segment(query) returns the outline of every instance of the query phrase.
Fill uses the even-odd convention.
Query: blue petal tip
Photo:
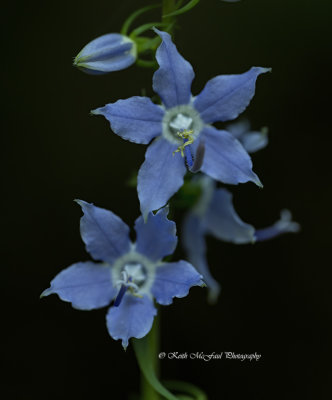
[[[100,115],[101,114],[99,110],[101,109],[98,108],[96,109],[94,109],[90,111],[90,114],[93,115]]]
[[[47,296],[53,293],[52,289],[50,288],[49,288],[45,290],[40,294],[40,298],[46,297]]]
[[[93,204],[91,204],[83,200],[78,199],[74,199],[74,203],[75,201],[83,210],[86,206],[87,207]]]
[[[254,178],[253,183],[255,183],[258,187],[262,189],[264,187],[262,183],[256,174],[255,180]]]

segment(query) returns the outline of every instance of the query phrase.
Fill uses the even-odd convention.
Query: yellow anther
[[[184,140],[186,140],[183,144],[178,147],[174,152],[173,150],[173,157],[176,152],[181,152],[181,156],[184,157],[184,151],[185,147],[193,143],[194,142],[194,138],[192,136],[194,132],[193,130],[183,130],[185,131],[177,132],[177,135]]]
[[[128,289],[132,295],[138,298],[143,298],[143,296],[137,292],[138,288],[135,284],[135,287],[128,286]]]
[[[139,298],[143,298],[143,295],[137,293],[132,291],[131,293],[136,297]]]

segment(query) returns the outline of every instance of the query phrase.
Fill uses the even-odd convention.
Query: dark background
[[[327,0],[249,0],[230,5],[217,0],[204,0],[192,11],[179,19],[180,28],[176,33],[176,43],[181,53],[193,64],[196,75],[192,93],[197,94],[209,78],[222,73],[241,73],[253,65],[273,67],[273,73],[260,77],[255,98],[245,113],[256,129],[267,125],[270,129],[269,148],[254,155],[254,167],[264,184],[263,191],[250,184],[232,188],[238,213],[246,221],[262,227],[276,221],[281,208],[288,207],[302,226],[302,233],[251,246],[233,246],[209,238],[209,264],[223,289],[218,304],[212,308],[206,302],[206,291],[194,288],[188,297],[162,309],[162,351],[261,353],[260,362],[179,360],[165,360],[161,363],[163,378],[189,380],[204,389],[211,399],[329,399],[331,376],[329,345],[331,316],[330,210],[331,110],[331,2]],[[5,373],[1,389],[3,399],[88,398],[123,399],[138,390],[139,374],[132,348],[124,352],[120,343],[109,338],[104,321],[106,309],[80,313],[54,296],[39,301],[39,295],[60,270],[77,261],[88,259],[78,229],[81,210],[72,200],[80,198],[112,210],[132,226],[139,212],[136,190],[126,186],[127,179],[142,163],[146,146],[132,144],[113,134],[104,119],[89,116],[89,111],[108,102],[140,94],[143,87],[150,96],[152,71],[133,68],[99,77],[89,76],[71,67],[72,59],[89,40],[105,33],[119,31],[127,15],[150,1],[60,1],[11,2],[2,7],[2,102],[3,120],[1,170],[3,174],[2,238],[2,326],[1,357]],[[158,11],[151,13],[149,21],[158,20]],[[178,247],[176,258],[184,256]]]

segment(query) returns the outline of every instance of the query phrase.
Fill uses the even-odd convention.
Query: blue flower
[[[205,176],[198,179],[202,189],[202,194],[197,204],[186,215],[183,223],[182,232],[182,242],[189,260],[203,276],[209,290],[209,299],[212,303],[216,301],[220,291],[220,284],[212,277],[207,263],[206,254],[205,234],[210,234],[220,240],[237,244],[244,244],[271,239],[288,232],[298,232],[300,228],[299,224],[292,221],[292,217],[289,210],[282,210],[280,219],[272,225],[266,228],[257,230],[251,225],[242,221],[235,210],[232,201],[232,194],[227,190],[223,188],[217,189],[214,181]]]
[[[218,130],[210,124],[219,121],[228,121],[236,118],[248,105],[254,95],[256,79],[261,74],[271,70],[267,68],[254,67],[242,74],[217,76],[209,81],[199,95],[194,98],[191,94],[191,85],[194,75],[192,66],[179,54],[168,33],[155,30],[163,40],[156,53],[156,57],[160,67],[153,75],[153,90],[161,97],[162,105],[156,105],[149,98],[136,96],[110,104],[92,111],[93,114],[102,115],[110,122],[112,130],[123,138],[136,143],[147,144],[154,138],[146,153],[145,161],[138,172],[138,194],[142,213],[145,217],[149,211],[160,209],[182,185],[187,164],[189,169],[196,169],[200,166],[203,172],[215,179],[228,184],[235,184],[252,181],[261,186],[258,176],[253,172],[251,159],[239,141],[231,134],[224,130]],[[198,152],[200,160],[195,166],[195,157]],[[186,151],[176,152],[182,148]],[[183,159],[180,154],[186,155]]]
[[[104,74],[109,72],[121,70],[127,68],[135,62],[137,54],[136,46],[135,42],[128,37],[117,33],[112,33],[110,34],[106,34],[95,39],[86,45],[75,58],[74,65],[81,69],[83,71],[89,74]]]
[[[159,304],[166,305],[171,304],[174,297],[185,297],[192,286],[203,286],[201,275],[187,262],[182,260],[175,262],[168,263],[161,261],[163,257],[174,252],[177,242],[175,223],[167,219],[168,208],[160,209],[157,214],[149,213],[146,224],[140,216],[135,223],[135,227],[137,238],[136,243],[131,243],[129,236],[129,227],[117,216],[111,212],[80,200],[78,201],[84,213],[80,223],[81,235],[87,250],[95,261],[102,261],[98,263],[89,261],[76,263],[61,272],[52,280],[50,288],[43,292],[42,297],[55,293],[63,300],[71,303],[74,308],[82,310],[96,309],[107,306],[114,300],[113,306],[109,308],[106,318],[107,327],[110,335],[116,340],[122,339],[122,344],[125,349],[131,337],[141,338],[149,332],[152,326],[153,319],[157,312],[153,302],[154,297]]]

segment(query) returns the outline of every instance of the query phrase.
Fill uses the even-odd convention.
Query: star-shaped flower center
[[[197,111],[190,105],[181,105],[166,110],[162,123],[163,129],[163,135],[169,142],[181,145],[183,142],[182,138],[177,133],[190,130],[193,131],[192,137],[193,141],[197,138],[203,128],[204,124],[199,115]]]
[[[116,282],[116,286],[120,287],[118,294],[115,299],[114,306],[119,306],[127,290],[129,290],[133,295],[138,297],[142,297],[142,294],[140,294],[140,289],[144,284],[146,280],[147,276],[147,271],[143,264],[136,262],[127,262],[123,267],[121,271],[121,278]]]
[[[189,130],[192,128],[193,124],[193,119],[189,116],[185,114],[179,113],[170,121],[169,126],[170,130],[174,133],[178,133],[180,131],[185,130]]]

